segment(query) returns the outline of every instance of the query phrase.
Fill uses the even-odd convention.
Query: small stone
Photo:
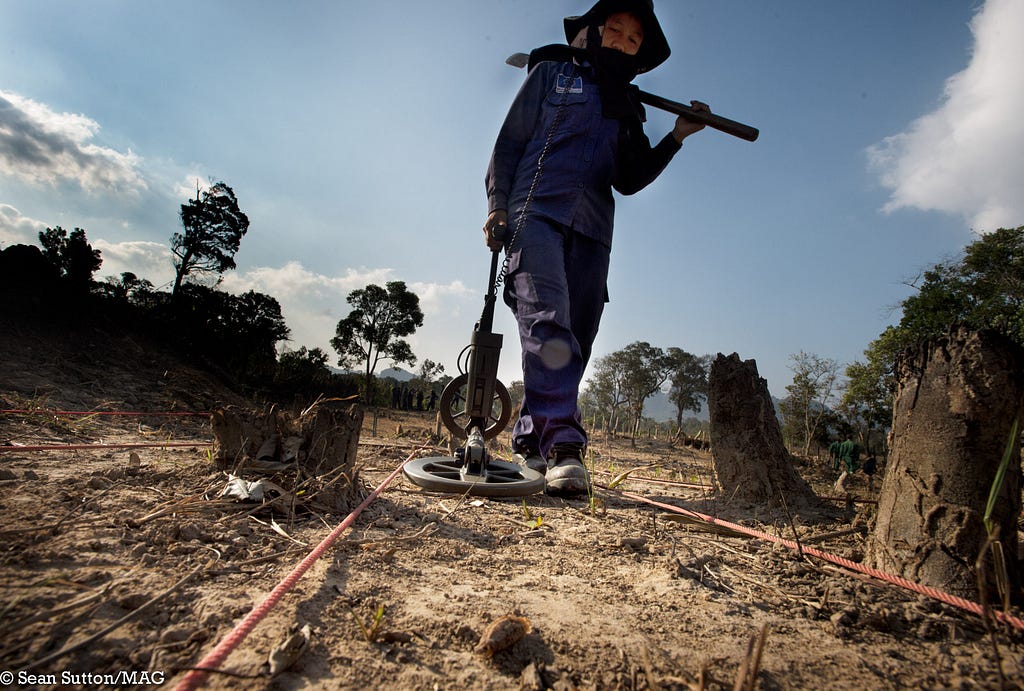
[[[473,651],[490,659],[496,652],[512,647],[528,634],[532,629],[530,621],[524,617],[506,615],[491,623],[484,632]]]

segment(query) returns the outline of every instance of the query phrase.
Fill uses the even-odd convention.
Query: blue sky
[[[590,0],[472,0],[347,2],[131,2],[127,0],[11,0],[0,4],[0,246],[29,242],[46,226],[82,227],[105,261],[97,277],[131,271],[163,287],[173,278],[168,238],[179,229],[178,210],[200,183],[223,180],[233,188],[251,223],[224,289],[265,291],[280,301],[296,347],[328,347],[352,289],[402,279],[421,297],[426,323],[410,340],[417,357],[441,362],[451,375],[482,307],[489,257],[479,230],[487,211],[482,180],[496,132],[525,73],[503,64],[508,54],[563,40],[561,18],[586,11]],[[663,66],[635,81],[646,90],[680,101],[703,99],[714,111],[760,128],[761,138],[753,144],[710,130],[694,135],[656,183],[633,197],[619,198],[607,309],[595,349],[596,358],[639,340],[700,354],[733,353],[755,359],[773,394],[782,396],[791,380],[790,356],[800,351],[851,363],[890,322],[917,272],[959,252],[978,233],[1024,223],[1024,79],[1024,3],[1019,0],[867,0],[855,3],[802,0],[660,0],[655,6],[674,53]],[[519,346],[512,318],[500,304],[494,329],[505,335],[500,377],[507,383],[519,377]],[[672,117],[650,109],[646,131],[655,142],[672,127]]]

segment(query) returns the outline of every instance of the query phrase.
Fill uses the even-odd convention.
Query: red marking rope
[[[789,548],[818,558],[932,598],[979,616],[984,616],[983,608],[979,604],[943,591],[908,580],[808,546],[799,545],[796,541],[777,537],[764,532],[676,506],[655,501],[642,496],[626,492],[619,492],[622,496],[655,506],[676,513],[687,515],[711,524],[722,526],[757,538],[784,545]],[[993,609],[992,615],[1000,621],[1010,625],[1019,630],[1024,631],[1024,620]]]
[[[84,444],[23,446],[13,445],[0,445],[0,453],[18,451],[55,451],[76,450],[109,449],[151,448],[174,447],[188,447],[209,445],[214,442],[201,440],[190,442],[135,443],[113,444]]]
[[[94,415],[109,416],[209,416],[210,412],[175,412],[171,411],[149,412],[130,412],[108,411],[74,411],[31,409],[7,409],[5,410],[0,410],[0,414],[28,414],[76,416],[90,416]]]
[[[425,445],[413,452],[351,513],[289,574],[280,582],[262,602],[252,609],[250,613],[209,653],[196,665],[197,669],[190,671],[177,686],[175,691],[190,691],[205,683],[208,672],[204,670],[217,669],[264,617],[297,582],[305,573],[352,524],[361,512],[398,476],[404,467]]]

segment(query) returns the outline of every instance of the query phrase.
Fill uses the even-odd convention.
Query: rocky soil
[[[1020,632],[989,628],[976,616],[795,552],[778,544],[675,518],[622,492],[724,518],[856,560],[861,557],[876,493],[861,475],[850,480],[850,498],[787,511],[729,508],[711,490],[711,456],[658,439],[606,439],[598,436],[592,446],[595,494],[572,502],[545,496],[489,499],[424,491],[400,476],[375,499],[205,682],[207,688],[356,689],[731,689],[1020,688],[1024,673],[1024,640]],[[207,418],[155,413],[209,411],[220,404],[254,406],[209,375],[122,334],[45,332],[6,324],[0,331],[0,409],[153,412],[145,417],[0,413],[0,670],[13,673],[11,688],[96,688],[149,679],[174,686],[345,518],[346,511],[284,510],[219,497],[228,479],[208,459],[212,432]],[[426,413],[367,410],[361,435],[357,488],[363,497],[413,453],[446,454],[432,437],[434,418]],[[826,498],[836,477],[822,463],[806,460],[797,469]],[[309,641],[292,655],[270,654],[291,635],[305,630]],[[509,616],[513,633],[480,646],[490,625]],[[27,450],[53,445],[90,445],[87,449]],[[633,472],[613,490],[611,480],[630,468]],[[508,447],[498,439],[493,451],[507,458]]]

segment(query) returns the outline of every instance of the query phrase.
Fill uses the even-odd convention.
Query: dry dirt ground
[[[981,618],[760,540],[668,520],[664,511],[598,487],[592,499],[569,501],[538,495],[513,499],[480,499],[426,492],[400,477],[388,487],[206,681],[207,688],[582,689],[818,689],[991,688],[1019,688],[1024,674],[1024,643],[1019,633],[987,633]],[[147,672],[167,687],[176,684],[345,517],[343,513],[276,514],[216,498],[227,478],[207,460],[211,428],[204,417],[61,416],[3,413],[0,420],[0,670],[14,672],[12,687],[104,688],[116,679],[87,676]],[[124,336],[41,334],[7,325],[0,336],[0,408],[132,411],[205,411],[221,403],[247,404],[212,378]],[[860,475],[851,482],[852,505],[784,514],[727,508],[709,491],[711,456],[660,441],[596,439],[592,453],[597,483],[607,485],[615,474],[642,465],[619,489],[783,535],[852,559],[859,559],[874,496]],[[358,481],[365,496],[428,437],[435,421],[426,414],[367,411],[360,447]],[[474,651],[490,623],[510,613],[530,621],[526,637],[489,657]],[[291,666],[271,677],[266,661],[273,648],[307,624],[311,640]],[[17,445],[185,443],[174,447],[27,451]],[[835,478],[810,462],[799,469],[826,496]]]

